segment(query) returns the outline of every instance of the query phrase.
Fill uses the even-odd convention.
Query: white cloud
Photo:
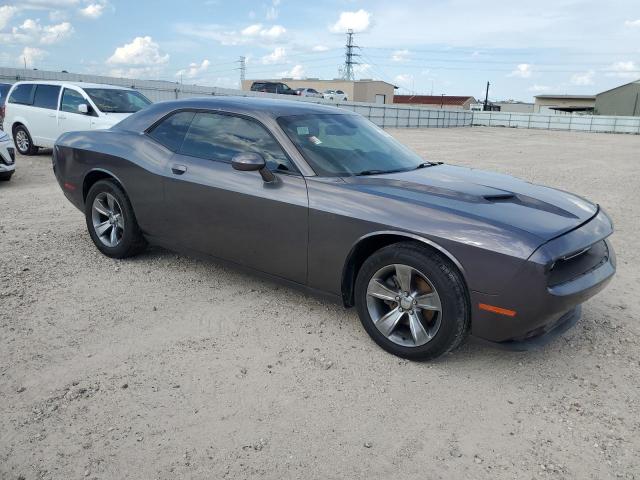
[[[93,3],[88,5],[84,8],[80,9],[79,13],[83,16],[90,19],[96,19],[100,17],[104,12],[104,4]]]
[[[552,87],[544,85],[534,84],[536,85],[531,86],[528,90],[532,92],[539,93],[547,92],[553,89],[552,88]]]
[[[624,23],[626,27],[636,28],[640,28],[640,19],[636,19],[638,20],[628,20]]]
[[[296,64],[291,70],[280,73],[282,77],[287,78],[300,79],[304,77],[305,75],[305,71],[303,66],[299,64]]]
[[[47,52],[41,49],[34,47],[28,47],[27,45],[17,59],[18,63],[21,65],[26,65],[27,68],[33,68],[36,64],[39,61],[47,55]]]
[[[38,43],[46,45],[54,44],[67,38],[73,34],[74,30],[72,26],[69,22],[63,22],[59,24],[41,26],[39,20],[27,19],[21,25],[12,28],[11,33],[0,34],[0,40],[7,43]]]
[[[178,77],[186,76],[188,78],[193,78],[207,71],[210,65],[210,60],[206,59],[199,64],[195,63],[191,63],[188,68],[179,70],[176,74],[177,78]]]
[[[354,12],[341,12],[338,21],[329,28],[330,31],[334,33],[344,33],[351,29],[355,32],[364,32],[371,26],[371,13],[364,10],[363,8]]]
[[[285,40],[287,31],[285,28],[279,25],[274,25],[270,27],[265,27],[261,24],[252,24],[240,30],[227,29],[225,26],[213,24],[214,25],[208,25],[189,23],[179,23],[174,26],[176,33],[190,37],[200,39],[216,41],[222,45],[227,46],[248,45],[252,44],[260,46],[267,44],[277,44],[281,43]]]
[[[508,76],[513,77],[526,78],[530,78],[532,74],[532,66],[529,64],[524,63],[517,65],[517,66],[515,70],[511,72]]]
[[[276,47],[273,52],[269,54],[262,57],[262,64],[272,64],[283,63],[286,57],[286,49],[283,47]]]
[[[9,23],[18,10],[17,7],[8,5],[2,5],[0,8],[0,30],[3,30]]]
[[[246,37],[257,38],[262,38],[270,40],[275,40],[279,38],[286,33],[286,29],[279,25],[274,25],[268,28],[264,28],[262,24],[254,24],[245,28],[240,32],[242,36]]]
[[[126,44],[121,47],[116,48],[113,54],[106,62],[112,64],[141,65],[154,65],[167,63],[169,59],[169,54],[162,55],[158,44],[149,36],[137,37],[130,43]]]
[[[607,76],[629,79],[633,79],[640,78],[640,66],[633,61],[621,61],[615,63],[608,68]]]
[[[360,63],[353,66],[354,74],[355,72],[356,76],[361,77],[364,75],[368,74],[371,68],[371,65],[366,63]]]
[[[399,74],[394,77],[394,82],[400,84],[400,86],[405,86],[403,87],[411,86],[412,83],[414,79],[413,75],[409,74]]]
[[[397,50],[392,53],[391,60],[395,62],[404,62],[408,60],[410,54],[409,50],[403,49],[405,50]]]
[[[312,48],[312,51],[317,52],[324,52],[329,50],[329,48],[327,46],[323,45],[317,45]]]
[[[577,73],[572,76],[570,80],[571,84],[578,86],[589,86],[594,84],[594,79],[595,73],[593,70],[589,70],[589,71],[581,73]]]

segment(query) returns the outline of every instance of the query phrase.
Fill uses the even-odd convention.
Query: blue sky
[[[337,78],[344,59],[345,31],[350,27],[356,32],[355,43],[360,46],[356,76],[385,80],[401,87],[398,93],[412,93],[484,96],[486,80],[492,83],[490,98],[495,100],[512,99],[530,101],[534,95],[546,93],[592,94],[640,78],[640,0],[539,0],[535,2],[492,0],[301,1],[281,0],[120,1],[116,0],[31,0],[0,2],[0,65],[46,69],[167,80],[237,88],[239,76],[237,60],[241,55],[247,57],[247,78],[301,77]]]

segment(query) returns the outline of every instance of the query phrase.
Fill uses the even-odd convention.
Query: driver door
[[[165,179],[165,207],[168,228],[174,241],[179,245],[302,284],[306,283],[307,268],[308,200],[306,182],[274,138],[263,125],[248,117],[212,112],[198,112],[194,115],[183,141],[167,167]],[[231,159],[238,153],[257,152],[265,158],[268,168],[275,173],[276,182],[265,182],[258,171],[238,171],[232,168]]]

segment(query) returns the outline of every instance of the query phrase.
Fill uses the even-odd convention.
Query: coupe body
[[[211,256],[331,297],[356,308],[365,329],[382,348],[406,358],[434,358],[457,347],[469,333],[500,345],[523,349],[549,341],[577,321],[582,303],[605,287],[615,272],[615,255],[608,238],[614,232],[610,219],[600,207],[580,197],[504,175],[423,160],[363,117],[334,107],[270,99],[219,97],[155,103],[107,130],[69,133],[60,136],[53,151],[53,170],[66,197],[85,214],[88,231],[97,247],[108,256],[121,258],[136,254],[148,243],[188,253]]]

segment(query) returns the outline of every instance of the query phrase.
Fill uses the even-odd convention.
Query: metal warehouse
[[[601,93],[596,96],[595,113],[601,115],[628,116],[640,116],[640,80],[635,81]]]

